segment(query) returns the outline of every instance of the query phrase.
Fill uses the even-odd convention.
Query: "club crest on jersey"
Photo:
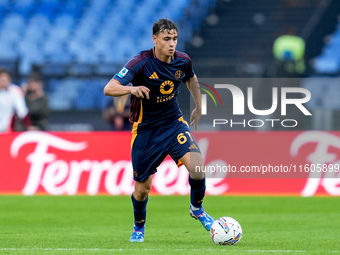
[[[180,79],[182,74],[182,71],[181,70],[177,70],[175,73],[175,77],[176,79]]]
[[[126,74],[128,71],[128,69],[124,67],[117,75],[118,77],[123,78]]]

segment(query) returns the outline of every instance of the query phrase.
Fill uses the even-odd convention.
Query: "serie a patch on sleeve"
[[[122,78],[127,74],[128,70],[128,69],[124,67],[117,75],[118,77]]]

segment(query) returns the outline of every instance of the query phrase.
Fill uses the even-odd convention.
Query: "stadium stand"
[[[40,66],[44,76],[50,76],[61,77],[67,75],[74,77],[104,75],[112,76],[116,70],[141,49],[147,49],[153,46],[151,38],[151,29],[153,22],[160,18],[170,18],[179,24],[179,29],[183,31],[184,38],[179,42],[178,49],[183,51],[185,43],[191,39],[192,30],[198,28],[208,13],[209,8],[215,4],[215,0],[200,0],[196,1],[184,0],[171,1],[151,0],[16,0],[0,0],[0,61],[19,61],[19,75],[27,76],[34,66]],[[100,79],[96,81],[82,80],[78,81],[72,77],[61,80],[55,90],[55,80],[45,82],[50,96],[50,106],[52,110],[79,109],[94,109],[102,107],[101,100],[92,99],[90,95],[97,95],[101,91],[107,80]],[[83,100],[79,101],[77,94],[81,89]],[[78,85],[83,82],[83,86]]]
[[[32,64],[41,64],[47,62],[69,63],[70,61],[95,64],[102,62],[117,63],[121,64],[134,54],[141,48],[147,48],[152,46],[150,28],[155,20],[161,17],[167,17],[181,24],[180,20],[184,11],[190,4],[190,0],[168,1],[153,0],[149,1],[133,0],[118,0],[114,1],[106,0],[79,0],[75,1],[49,0],[33,1],[35,0],[9,1],[2,0],[0,4],[0,10],[2,14],[0,44],[2,49],[0,57],[5,58],[15,58],[22,57],[24,61],[20,68],[21,74],[28,74]],[[195,12],[195,18],[188,18],[199,22],[208,13],[204,12]],[[202,4],[195,6],[199,9],[208,9],[205,5],[209,5],[212,1],[202,0],[197,2]],[[198,27],[193,21],[192,26]],[[39,49],[39,54],[34,53]],[[190,31],[190,27],[184,28]],[[180,48],[184,49],[182,44]]]
[[[314,0],[306,1],[288,1],[284,0],[280,1],[264,0],[258,1],[238,0],[236,1],[218,1],[217,7],[214,13],[219,18],[219,22],[215,26],[205,22],[199,35],[205,42],[199,47],[191,46],[186,50],[196,64],[195,67],[196,72],[202,77],[236,77],[263,76],[268,69],[272,65],[273,59],[272,48],[274,39],[281,35],[288,26],[293,26],[296,30],[298,35],[305,37],[305,29],[323,1]]]

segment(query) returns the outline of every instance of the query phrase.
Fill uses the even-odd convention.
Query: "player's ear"
[[[156,35],[152,35],[152,39],[155,44],[156,44],[157,40],[157,39]]]

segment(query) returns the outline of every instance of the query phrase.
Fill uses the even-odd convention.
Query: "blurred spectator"
[[[4,69],[0,69],[0,128],[0,132],[14,131],[14,118],[16,114],[22,121],[24,125],[25,129],[30,130],[35,129],[31,126],[31,122],[28,113],[28,109],[25,102],[23,94],[21,90],[17,85],[11,84],[11,76],[8,70]]]
[[[277,76],[290,77],[300,76],[304,74],[305,70],[304,53],[305,55],[305,41],[300,37],[296,35],[296,29],[293,27],[288,27],[285,29],[285,33],[276,39],[275,40],[273,46],[273,53],[276,60],[278,64],[277,71]]]
[[[104,110],[102,115],[104,120],[110,124],[112,130],[118,131],[121,130],[131,130],[131,125],[129,121],[129,117],[130,113],[129,109],[130,103],[130,98],[129,94],[124,96],[112,98],[113,99],[109,101],[108,107]]]
[[[48,98],[44,91],[43,86],[43,82],[38,74],[32,74],[28,79],[26,84],[22,84],[22,88],[24,92],[26,104],[28,108],[29,112],[29,116],[31,120],[33,126],[38,130],[46,130],[46,127],[49,110],[48,107]]]

